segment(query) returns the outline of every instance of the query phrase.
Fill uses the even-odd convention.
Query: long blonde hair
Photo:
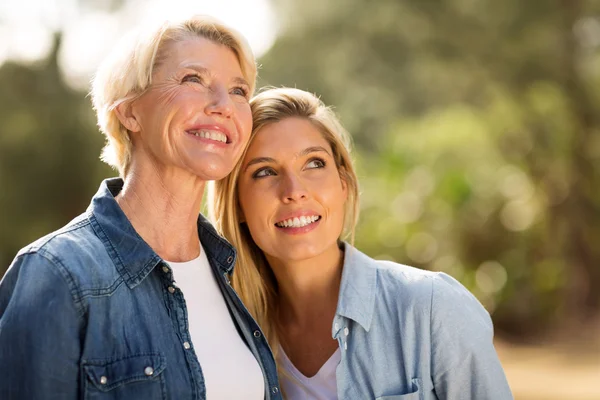
[[[219,181],[210,184],[208,194],[208,208],[209,214],[216,228],[237,250],[237,261],[232,280],[232,285],[250,312],[262,329],[277,360],[280,341],[277,332],[278,288],[274,275],[262,251],[254,242],[245,223],[240,222],[241,214],[237,184],[243,158],[256,135],[263,127],[293,117],[306,119],[316,127],[330,145],[340,177],[347,185],[348,194],[345,206],[345,221],[341,239],[350,235],[353,242],[355,226],[358,218],[358,182],[350,155],[351,143],[350,137],[330,108],[326,106],[313,94],[298,89],[286,88],[267,89],[255,97],[250,101],[253,118],[253,128],[246,150],[230,175]]]

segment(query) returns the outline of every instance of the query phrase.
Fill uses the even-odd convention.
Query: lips
[[[228,143],[228,139],[226,135],[223,133],[218,131],[206,130],[188,130],[187,133],[195,136],[212,140],[224,143]]]
[[[299,228],[307,226],[320,220],[322,217],[316,214],[311,215],[305,215],[287,218],[276,223],[275,226],[282,228]]]
[[[229,144],[233,142],[233,138],[229,130],[225,126],[218,124],[198,124],[185,131],[190,135],[226,144]]]

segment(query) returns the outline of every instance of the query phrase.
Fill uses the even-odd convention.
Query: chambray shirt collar
[[[344,243],[344,260],[341,283],[336,315],[332,329],[332,336],[335,338],[344,324],[339,323],[340,317],[350,318],[360,324],[367,331],[369,331],[374,311],[375,297],[377,282],[377,270],[371,266],[372,260],[357,249],[347,243]]]
[[[130,288],[137,286],[162,260],[154,251],[138,234],[114,198],[123,189],[123,180],[119,178],[111,178],[103,181],[87,210],[90,222],[99,238],[103,241],[104,245],[116,268]],[[203,216],[199,214],[198,223],[198,230],[201,241],[209,259],[214,259],[221,273],[232,273],[235,252],[233,247],[218,235],[212,226]]]

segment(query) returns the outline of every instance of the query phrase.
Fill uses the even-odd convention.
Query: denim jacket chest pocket
[[[139,354],[118,359],[88,360],[83,361],[84,386],[85,400],[100,400],[104,399],[117,400],[123,400],[135,398],[142,398],[146,400],[162,400],[167,398],[163,373],[166,367],[166,358],[159,354]]]

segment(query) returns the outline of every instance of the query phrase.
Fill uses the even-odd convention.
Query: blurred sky
[[[64,75],[69,84],[76,88],[87,89],[92,74],[113,43],[128,30],[143,20],[161,15],[175,15],[187,12],[193,12],[213,15],[245,34],[257,57],[268,51],[274,40],[277,30],[275,18],[268,0],[127,0],[122,10],[115,13],[109,11],[110,1],[92,0],[0,0],[0,65],[9,59],[29,63],[42,59],[48,54],[52,44],[52,32],[63,30],[63,44],[59,56],[59,62]]]

